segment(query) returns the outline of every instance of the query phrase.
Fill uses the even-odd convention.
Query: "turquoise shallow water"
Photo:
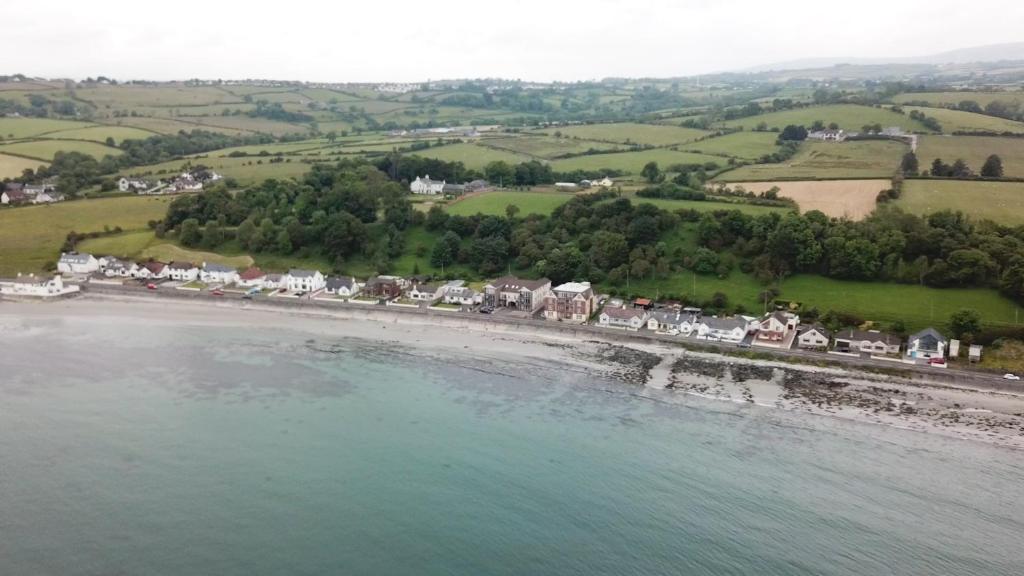
[[[983,575],[1024,573],[1024,505],[1017,494],[1024,483],[1024,455],[983,445],[760,408],[703,401],[669,392],[644,397],[628,385],[589,377],[540,360],[496,362],[467,355],[451,358],[266,328],[246,330],[179,325],[152,329],[138,322],[36,321],[0,334],[0,573],[7,575],[83,574],[755,574],[767,575],[940,574]]]

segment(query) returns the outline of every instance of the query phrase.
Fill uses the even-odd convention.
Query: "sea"
[[[984,443],[656,390],[568,366],[555,355],[530,357],[476,353],[471,349],[424,348],[261,325],[244,328],[170,321],[156,325],[126,317],[74,318],[0,316],[0,575],[244,575],[405,574],[428,575],[1024,575],[1024,454]]]

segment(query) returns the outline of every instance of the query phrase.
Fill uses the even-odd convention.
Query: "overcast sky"
[[[920,56],[964,47],[1024,40],[1024,3],[1020,0],[858,0],[852,3],[823,0],[512,0],[262,1],[177,0],[170,2],[103,0],[48,0],[44,2],[5,2],[0,14],[4,32],[0,47],[0,73],[79,78],[104,75],[120,79],[257,78],[320,81],[415,81],[447,78],[498,77],[540,81],[594,79],[611,76],[661,77],[697,74],[811,57]]]

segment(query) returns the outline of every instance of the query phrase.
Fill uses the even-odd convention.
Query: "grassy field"
[[[49,163],[30,159],[12,156],[0,153],[0,179],[7,178],[16,178],[21,176],[24,170],[29,169],[36,170],[42,165],[46,165]]]
[[[311,164],[302,161],[305,157],[286,157],[286,161],[270,163],[270,158],[238,158],[212,157],[204,158],[199,157],[189,160],[178,160],[131,169],[130,174],[137,176],[147,176],[159,177],[180,172],[186,162],[193,165],[202,164],[211,168],[225,176],[235,178],[243,185],[257,183],[269,178],[283,179],[301,177],[310,169]]]
[[[413,153],[419,156],[438,159],[451,162],[456,161],[462,162],[468,168],[481,169],[492,161],[504,161],[512,164],[516,164],[530,160],[529,157],[501,150],[485,147],[470,143],[462,143],[431,148]]]
[[[95,104],[99,108],[130,108],[138,106],[159,106],[163,107],[231,103],[241,103],[242,99],[233,96],[213,87],[189,86],[182,84],[162,84],[153,86],[143,85],[100,86],[80,88],[76,90],[77,97]]]
[[[827,179],[892,177],[897,170],[903,154],[909,150],[905,144],[889,141],[849,141],[841,143],[804,142],[795,156],[785,163],[749,165],[719,175],[716,180],[733,182],[787,179]]]
[[[233,266],[241,270],[252,265],[254,261],[252,257],[247,255],[227,256],[210,252],[191,250],[169,243],[161,241],[162,243],[154,244],[143,249],[140,254],[142,258],[153,258],[157,260],[166,262],[177,261],[186,261],[201,265],[205,262],[221,264],[227,266]]]
[[[163,242],[157,239],[151,230],[146,229],[116,235],[84,240],[78,245],[78,249],[83,252],[87,252],[98,256],[103,255],[109,255],[121,258],[138,258],[144,250],[153,244]]]
[[[718,137],[709,138],[680,146],[680,150],[715,155],[731,156],[746,159],[756,159],[764,155],[774,153],[778,148],[776,142],[778,134],[767,132],[737,132]]]
[[[520,217],[533,213],[546,215],[551,213],[555,208],[569,201],[573,195],[568,193],[550,192],[524,192],[498,191],[483,193],[453,202],[446,206],[446,212],[457,215],[471,215],[479,213],[504,216],[507,205],[514,204],[520,208]]]
[[[159,197],[118,197],[116,198],[74,201],[50,205],[33,206],[0,210],[0,275],[10,275],[19,272],[39,272],[47,262],[55,262],[67,234],[71,231],[85,232],[102,231],[106,225],[112,228],[119,226],[126,230],[145,230],[148,221],[162,219],[165,215],[169,198]]]
[[[817,120],[823,121],[825,125],[834,122],[846,131],[860,131],[863,125],[879,123],[884,127],[898,126],[908,131],[929,132],[921,123],[887,109],[849,104],[838,104],[795,109],[758,115],[725,122],[725,127],[741,127],[749,131],[764,121],[768,127],[781,129],[790,124],[803,125],[809,127]]]
[[[960,92],[952,91],[950,92],[931,92],[899,94],[893,98],[894,102],[902,104],[918,101],[936,105],[954,105],[966,100],[974,101],[983,107],[991,102],[995,101],[1024,103],[1024,91]]]
[[[1024,225],[1024,183],[1016,182],[955,181],[949,180],[908,180],[904,183],[902,195],[895,204],[907,212],[923,215],[946,209],[961,211],[976,219],[989,219],[1007,225]]]
[[[88,140],[103,143],[108,137],[113,138],[116,144],[120,144],[123,140],[134,139],[144,139],[154,135],[154,132],[126,126],[92,126],[47,133],[47,138],[58,139]]]
[[[617,149],[619,145],[588,140],[565,138],[557,138],[545,136],[530,135],[528,136],[492,138],[481,140],[479,145],[502,150],[518,154],[549,160],[557,156],[569,153],[582,153],[591,149],[600,150],[608,150]]]
[[[1024,132],[1024,123],[1016,122],[1002,118],[967,112],[937,108],[906,107],[906,111],[917,110],[935,118],[941,124],[943,133],[950,133],[958,131],[982,131],[999,133],[1007,132],[1020,134]]]
[[[735,202],[701,201],[646,198],[638,197],[626,194],[634,204],[652,204],[666,210],[673,211],[679,209],[688,209],[706,212],[721,210],[738,210],[747,214],[756,215],[773,212],[789,212],[790,208],[771,206],[764,206]]]
[[[701,130],[676,126],[653,124],[644,124],[624,122],[548,128],[544,132],[552,135],[559,132],[565,137],[614,142],[619,143],[635,143],[661,146],[689,142],[707,134]]]
[[[56,152],[80,152],[92,156],[98,160],[108,155],[117,156],[123,153],[120,149],[110,147],[100,143],[74,140],[32,140],[0,145],[0,153],[5,152],[24,156],[46,161],[52,160]]]
[[[876,180],[791,181],[745,182],[731,183],[733,188],[742,186],[746,190],[760,193],[775,187],[780,188],[779,195],[796,201],[802,212],[818,210],[831,217],[842,217],[858,220],[873,212],[876,206],[876,198],[879,192],[892,186],[891,180],[880,179]]]
[[[60,120],[44,118],[16,118],[0,117],[0,138],[7,139],[18,139],[32,137],[47,133],[95,126],[91,123],[68,120]]]
[[[941,158],[948,164],[959,158],[965,160],[972,170],[979,172],[989,154],[998,154],[1002,160],[1005,177],[1024,177],[1024,138],[1013,138],[970,136],[925,136],[920,139],[917,152],[921,170],[928,169],[934,159]]]
[[[725,165],[726,160],[721,157],[685,152],[680,152],[663,148],[641,151],[590,155],[552,161],[553,170],[561,171],[586,170],[590,171],[613,170],[620,170],[629,174],[638,175],[647,162],[655,161],[663,171],[675,164],[702,164],[708,162],[714,162],[720,165]]]

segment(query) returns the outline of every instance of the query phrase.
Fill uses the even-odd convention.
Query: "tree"
[[[973,336],[978,334],[981,330],[981,319],[980,315],[976,310],[970,309],[961,309],[953,314],[950,318],[950,327],[953,334],[957,339],[962,339],[966,336]]]
[[[431,265],[435,267],[442,267],[451,264],[455,262],[459,252],[461,244],[461,239],[459,235],[452,231],[447,231],[435,245],[430,258]]]
[[[904,174],[911,175],[917,174],[919,167],[919,163],[915,153],[913,152],[907,152],[903,157],[901,163],[901,170]]]
[[[955,178],[967,178],[971,176],[972,172],[969,167],[963,159],[956,159],[950,168],[950,175]]]
[[[619,233],[602,230],[594,233],[591,239],[590,255],[593,262],[600,270],[610,271],[626,263],[629,255],[629,246],[625,236]]]
[[[189,218],[182,222],[179,231],[179,240],[181,244],[187,247],[195,247],[199,245],[201,240],[201,234],[198,220],[194,218]]]
[[[1003,177],[1004,173],[1001,158],[997,155],[993,154],[988,156],[981,169],[981,176],[987,178],[999,178]]]
[[[505,212],[508,219],[514,219],[516,215],[520,212],[520,208],[514,204],[510,204],[506,206]]]
[[[659,168],[658,163],[654,161],[651,161],[644,165],[641,171],[641,176],[643,176],[648,183],[656,183],[661,177],[661,172]]]
[[[781,141],[801,141],[806,140],[808,133],[807,129],[801,125],[786,125],[782,131],[778,139]]]
[[[344,258],[359,252],[364,248],[367,240],[367,232],[365,226],[358,218],[346,212],[339,212],[328,217],[323,234],[323,245],[327,253],[337,259]]]
[[[484,171],[486,177],[490,182],[495,183],[501,186],[515,182],[516,172],[514,168],[506,162],[502,161],[492,161],[485,166]]]
[[[222,228],[215,220],[207,223],[203,231],[202,238],[202,246],[207,249],[214,249],[224,242],[225,236]]]

